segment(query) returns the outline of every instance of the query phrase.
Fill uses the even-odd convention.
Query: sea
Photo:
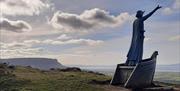
[[[154,79],[154,81],[158,81],[166,83],[175,84],[176,84],[180,85],[180,64],[173,64],[171,65],[157,65],[156,68]],[[116,65],[104,65],[106,66],[102,65],[68,65],[66,66],[73,67],[78,67],[82,69],[82,70],[91,71],[102,73],[106,75],[113,76],[116,68]]]
[[[103,73],[107,75],[113,75],[116,68],[116,65],[104,65],[106,66],[102,65],[68,65],[66,66],[73,67],[78,67],[84,70],[87,70],[97,72]],[[175,72],[180,73],[180,64],[172,64],[170,65],[157,65],[156,68],[156,72]]]

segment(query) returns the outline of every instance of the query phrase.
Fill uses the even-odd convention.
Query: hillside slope
[[[13,66],[5,67],[0,66],[0,71],[7,70],[8,70],[8,72],[4,72],[4,74],[0,74],[0,91],[131,91],[133,90],[122,88],[124,87],[117,86],[113,86],[109,85],[109,84],[111,77],[99,73],[95,73],[90,71],[82,71],[75,68],[70,68],[67,70],[57,69],[53,69],[48,71],[44,71],[37,69],[36,69],[29,67],[15,66],[14,68]],[[164,90],[159,90],[162,91]]]
[[[16,66],[12,71],[14,72],[10,73],[13,75],[8,75],[0,76],[0,91],[104,91],[104,88],[101,87],[97,85],[91,83],[92,80],[98,80],[100,81],[105,80],[109,80],[110,78],[110,77],[100,74],[99,75],[94,73],[81,71],[62,71],[58,70],[44,71],[37,69],[26,67]]]

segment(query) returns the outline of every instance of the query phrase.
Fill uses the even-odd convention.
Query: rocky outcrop
[[[59,69],[64,68],[66,67],[64,66],[60,63],[56,60],[58,59],[43,58],[12,58],[10,59],[0,59],[0,63],[7,63],[11,65],[16,65],[25,66],[29,66],[33,68],[37,68],[43,70],[49,70],[51,68],[61,68]]]

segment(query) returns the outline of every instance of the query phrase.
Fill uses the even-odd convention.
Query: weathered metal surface
[[[139,63],[135,68],[129,77],[129,78],[126,82],[124,86],[126,87],[135,88],[140,88],[149,86],[153,83],[152,82],[154,75],[156,63],[156,59],[153,59],[151,60]]]
[[[113,85],[118,85],[122,84],[122,85],[126,82],[129,77],[129,76],[132,72],[135,66],[125,66],[125,64],[118,64],[116,68],[116,69],[113,79],[112,79],[110,84]]]
[[[158,53],[156,50],[151,57],[151,58],[143,60],[140,62],[135,66],[127,66],[124,64],[118,64],[113,78],[110,84],[113,85],[123,85],[128,88],[141,88],[150,86],[152,83],[155,71],[156,63],[156,58],[158,54]]]

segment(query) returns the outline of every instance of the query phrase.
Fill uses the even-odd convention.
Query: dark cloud
[[[21,32],[30,31],[31,29],[31,27],[27,22],[19,20],[15,21],[12,21],[5,18],[2,18],[0,21],[0,29],[2,30],[6,30],[16,32]]]
[[[84,20],[79,18],[78,16],[69,14],[61,13],[58,12],[58,15],[54,17],[58,18],[57,19],[56,23],[59,24],[61,24],[63,26],[67,26],[71,27],[75,29],[82,29],[86,28],[87,29],[93,27],[93,24],[89,23],[90,22],[84,21]]]
[[[60,11],[56,12],[50,21],[50,24],[54,27],[58,29],[60,29],[67,30],[71,32],[73,31],[86,30],[90,30],[98,28],[107,27],[121,26],[123,23],[132,18],[131,17],[128,13],[121,13],[120,15],[116,16],[110,15],[107,11],[96,8],[94,9],[84,11],[81,15],[67,13],[61,12]]]

